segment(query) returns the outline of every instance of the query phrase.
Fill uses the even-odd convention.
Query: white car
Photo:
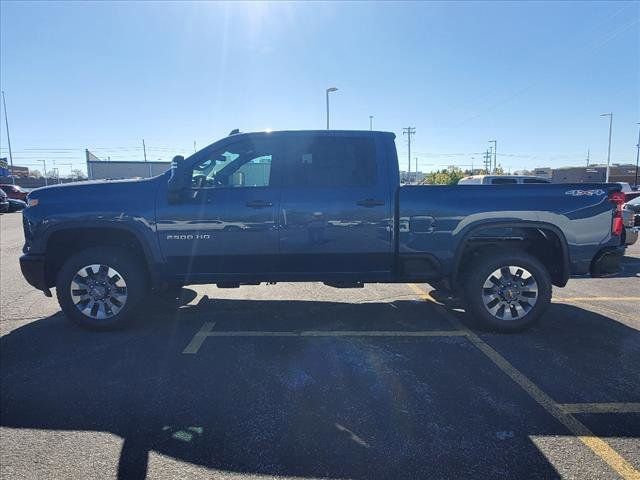
[[[469,185],[473,184],[484,185],[515,184],[548,184],[552,182],[545,178],[533,176],[521,175],[473,175],[462,178],[458,182],[459,185]]]

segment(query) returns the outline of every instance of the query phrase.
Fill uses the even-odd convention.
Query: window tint
[[[513,178],[495,178],[490,182],[493,184],[513,184],[517,183],[517,180]]]
[[[523,183],[536,184],[544,184],[551,183],[543,179],[524,178],[526,179],[523,179]]]
[[[257,142],[246,140],[229,146],[223,149],[213,150],[194,166],[192,173],[192,188],[223,188],[256,187],[269,186],[271,179],[272,149],[268,143]]]
[[[369,138],[318,136],[314,137],[310,136],[287,142],[286,155],[286,166],[283,173],[283,186],[290,186],[335,187],[367,186],[376,184],[376,160],[373,140]]]

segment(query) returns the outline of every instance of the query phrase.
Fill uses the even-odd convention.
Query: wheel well
[[[545,267],[549,273],[553,284],[562,287],[567,283],[567,260],[562,238],[553,229],[541,227],[488,227],[472,233],[464,242],[457,264],[461,272],[457,273],[456,278],[462,277],[465,268],[473,263],[474,259],[491,251],[508,248],[521,250],[537,258]],[[457,283],[455,277],[453,284]]]
[[[47,286],[53,287],[60,269],[67,259],[74,254],[89,247],[104,246],[121,247],[133,254],[135,258],[146,259],[144,250],[138,238],[128,230],[117,228],[100,227],[98,228],[79,228],[65,229],[52,233],[47,242],[45,262],[45,275]],[[148,262],[144,261],[146,276],[150,276],[146,266]]]

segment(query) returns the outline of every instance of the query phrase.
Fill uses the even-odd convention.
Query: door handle
[[[365,199],[356,202],[357,205],[369,208],[377,206],[382,206],[384,205],[384,201],[377,200],[373,199]]]
[[[274,203],[270,202],[261,200],[254,200],[246,202],[246,206],[253,208],[263,208],[272,207]]]

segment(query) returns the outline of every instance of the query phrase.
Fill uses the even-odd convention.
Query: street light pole
[[[330,127],[329,120],[329,111],[330,113],[329,106],[329,93],[334,92],[338,90],[336,87],[331,87],[326,89],[326,128],[328,131]]]
[[[637,148],[636,164],[635,175],[635,186],[638,187],[638,171],[640,156],[640,127],[639,129],[638,142],[636,146]],[[640,121],[636,124],[640,125]]]
[[[4,91],[2,91],[2,97],[4,112],[5,121],[7,136],[8,147],[10,162],[10,166],[12,182],[15,186],[15,178],[13,166],[12,152],[9,133],[9,129],[7,115],[5,96]]]
[[[370,131],[372,131],[372,124],[373,116],[371,115],[369,116],[370,124]]]
[[[610,171],[610,156],[611,150],[612,128],[612,120],[613,116],[612,112],[603,114],[599,115],[602,116],[608,116],[610,120],[609,127],[608,151],[607,158],[607,165],[606,172],[605,183],[609,183]]]

